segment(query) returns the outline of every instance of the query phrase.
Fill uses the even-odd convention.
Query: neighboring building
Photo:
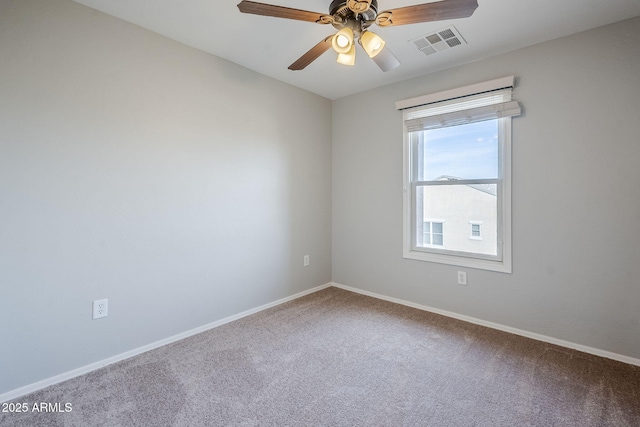
[[[423,187],[422,197],[417,202],[423,204],[422,230],[418,225],[418,246],[491,255],[497,255],[497,207],[496,186],[487,184],[473,184],[469,185],[448,185]],[[444,176],[437,179],[451,181],[459,179],[454,177]]]

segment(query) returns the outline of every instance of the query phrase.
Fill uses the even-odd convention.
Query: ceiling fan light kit
[[[355,51],[355,45],[352,44],[350,50],[346,53],[339,53],[337,58],[337,62],[343,65],[351,66],[355,65],[356,54]]]
[[[354,32],[349,28],[347,27],[340,30],[333,36],[332,41],[332,46],[335,51],[339,54],[346,54],[351,51],[354,44]]]
[[[337,62],[346,65],[355,65],[355,39],[361,45],[370,58],[385,72],[395,68],[399,65],[399,61],[385,45],[385,41],[375,33],[367,30],[371,25],[375,24],[381,27],[386,27],[426,22],[463,18],[471,16],[478,6],[477,0],[445,0],[388,10],[378,13],[377,0],[333,0],[329,7],[329,14],[325,14],[244,0],[237,4],[240,12],[264,16],[268,16],[312,22],[324,25],[330,24],[339,31],[336,34],[325,38],[289,66],[289,70],[302,70],[331,47],[338,55]]]
[[[363,48],[370,58],[373,58],[379,54],[383,49],[385,45],[385,41],[380,37],[376,34],[370,31],[365,31],[360,35],[359,41]]]

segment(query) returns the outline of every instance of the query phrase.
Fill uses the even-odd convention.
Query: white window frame
[[[516,104],[518,111],[505,117],[498,116],[499,140],[499,149],[498,222],[498,255],[494,257],[487,257],[480,254],[471,254],[430,247],[417,249],[414,242],[415,202],[412,175],[413,164],[410,132],[407,129],[407,109],[414,111],[419,107],[444,101],[456,102],[451,100],[507,88],[513,88],[515,80],[512,76],[397,102],[396,107],[400,110],[405,110],[403,116],[404,128],[403,163],[403,258],[507,273],[512,273],[511,199],[511,116],[519,115],[519,105]]]

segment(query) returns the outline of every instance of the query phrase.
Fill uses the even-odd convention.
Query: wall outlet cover
[[[100,318],[109,316],[108,315],[108,299],[102,299],[100,300],[94,300],[93,303],[93,318],[94,320]]]
[[[463,271],[459,271],[457,272],[458,280],[458,284],[463,285],[467,285],[467,273]]]

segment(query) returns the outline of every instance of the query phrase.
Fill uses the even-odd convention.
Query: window
[[[472,221],[470,221],[471,231],[469,238],[473,240],[482,240],[481,229],[482,222]]]
[[[398,102],[397,107],[403,111],[405,129],[404,190],[404,257],[412,259],[505,272],[511,272],[510,199],[510,169],[511,117],[520,114],[520,105],[511,99],[514,77],[508,77],[454,90]]]
[[[422,239],[421,245],[426,246],[434,245],[435,246],[443,246],[444,239],[443,236],[443,222],[427,221],[428,222],[423,222]]]

